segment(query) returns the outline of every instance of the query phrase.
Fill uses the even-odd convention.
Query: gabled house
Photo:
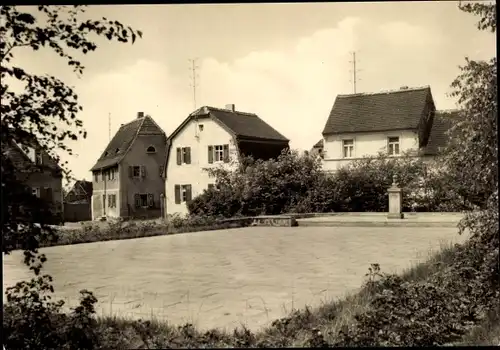
[[[93,188],[92,182],[84,180],[77,180],[73,185],[64,198],[64,203],[84,202],[91,203],[92,192]]]
[[[309,154],[313,156],[317,156],[321,158],[323,158],[323,156],[324,140],[322,139],[315,144],[309,152]]]
[[[236,111],[235,104],[230,104],[224,109],[206,106],[198,109],[189,115],[169,137],[167,141],[167,154],[165,164],[166,181],[165,185],[166,203],[166,214],[172,214],[176,213],[187,214],[186,202],[199,195],[215,183],[215,179],[210,177],[205,169],[225,164],[229,167],[240,162],[240,156],[251,156],[255,159],[265,159],[276,158],[283,150],[288,148],[289,140],[255,114]]]
[[[160,217],[163,203],[162,196],[164,189],[163,169],[166,149],[166,134],[152,118],[139,111],[136,119],[126,124],[122,124],[101,155],[91,170],[93,174],[92,215],[92,220],[107,218],[147,218]]]
[[[9,158],[13,165],[15,170],[17,179],[32,189],[32,193],[38,197],[46,201],[53,215],[50,222],[54,224],[61,224],[64,222],[63,189],[62,183],[63,177],[62,169],[58,164],[40,145],[36,140],[27,141],[21,145],[12,140],[8,142],[2,143],[2,152]]]
[[[324,146],[323,151],[323,168],[327,171],[334,171],[354,160],[367,156],[375,156],[380,152],[384,152],[391,157],[399,157],[403,152],[414,151],[417,156],[421,150],[425,150],[428,144],[436,111],[430,87],[413,88],[403,87],[398,90],[385,92],[344,95],[338,95],[336,99],[323,131]]]

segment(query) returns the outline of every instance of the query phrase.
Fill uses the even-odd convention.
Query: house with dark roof
[[[313,156],[317,156],[323,158],[323,157],[324,140],[322,139],[321,139],[313,146],[309,152],[309,154]]]
[[[107,218],[149,218],[160,217],[162,213],[164,184],[163,169],[166,151],[166,134],[154,120],[143,112],[139,112],[136,119],[128,123],[122,125],[106,147],[96,163],[91,169],[93,174],[92,191],[92,220]]]
[[[84,202],[88,202],[90,205],[92,195],[92,191],[93,187],[92,182],[84,180],[77,180],[66,194],[64,198],[64,203]]]
[[[32,189],[32,193],[38,197],[46,201],[53,215],[49,221],[55,224],[60,224],[64,222],[63,189],[62,183],[63,177],[62,169],[59,165],[40,145],[37,140],[33,139],[20,144],[12,140],[6,142],[2,142],[2,152],[12,163],[15,173],[17,179]]]
[[[449,119],[443,120],[444,115],[436,110],[430,87],[413,88],[403,87],[398,90],[384,92],[343,95],[338,95],[323,130],[323,168],[327,171],[334,171],[356,159],[368,156],[375,156],[381,152],[390,157],[397,157],[405,153],[414,151],[414,155],[433,157],[445,141],[445,130],[450,126]]]
[[[216,167],[220,165],[230,167],[239,162],[241,156],[251,156],[255,159],[265,159],[276,158],[285,149],[289,148],[289,140],[267,123],[255,114],[237,111],[234,104],[230,104],[224,109],[206,106],[198,109],[190,114],[169,137],[167,141],[167,154],[165,162],[165,169],[166,181],[165,185],[166,203],[166,214],[172,214],[176,213],[187,214],[186,202],[200,194],[205,190],[214,185],[215,179],[209,177],[206,168]]]

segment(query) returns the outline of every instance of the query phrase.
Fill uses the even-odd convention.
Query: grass
[[[177,347],[239,347],[243,346],[272,347],[298,347],[311,346],[311,341],[318,332],[322,334],[327,343],[333,343],[337,334],[345,327],[354,323],[356,314],[361,312],[368,308],[371,298],[368,284],[364,286],[355,293],[347,294],[344,298],[325,303],[314,309],[308,308],[292,311],[289,316],[275,321],[269,326],[255,333],[251,332],[243,327],[230,332],[220,330],[200,331],[190,325],[174,326],[154,318],[148,321],[137,321],[116,317],[98,317],[98,329],[105,348],[154,348]],[[456,247],[451,244],[442,245],[438,253],[430,254],[428,260],[403,271],[400,275],[405,282],[425,281],[428,276],[446,268],[452,261]],[[463,337],[463,345],[491,345],[498,343],[500,331],[499,317],[499,307],[489,313],[483,323],[474,328],[472,332]]]

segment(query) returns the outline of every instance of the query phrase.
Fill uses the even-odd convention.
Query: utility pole
[[[357,90],[356,88],[358,79],[357,74],[357,73],[361,70],[357,69],[356,62],[356,53],[354,50],[352,53],[352,61],[349,62],[352,63],[353,67],[353,68],[351,71],[353,75],[352,78],[353,89],[353,93],[356,94]],[[361,80],[360,78],[359,80]]]
[[[189,59],[190,65],[190,67],[192,83],[190,86],[193,88],[193,97],[194,109],[198,108],[197,107],[196,95],[197,83],[198,83],[197,78],[199,78],[198,74],[197,73],[197,69],[200,67],[196,65],[197,61],[197,58],[193,58],[195,59]]]

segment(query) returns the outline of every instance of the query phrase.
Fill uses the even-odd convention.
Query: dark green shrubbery
[[[397,159],[384,157],[383,153],[376,157],[369,157],[357,160],[333,174],[322,172],[320,160],[308,155],[300,155],[294,151],[282,153],[277,160],[246,160],[244,166],[240,166],[232,171],[221,168],[209,170],[210,174],[216,178],[216,189],[211,189],[196,197],[187,205],[191,215],[215,216],[224,217],[285,214],[292,212],[386,212],[388,208],[388,199],[387,190],[391,185],[395,174],[399,182],[404,188],[403,197],[403,211],[458,211],[472,209],[471,205],[460,196],[455,195],[446,172],[426,164],[418,158],[407,155]]]

